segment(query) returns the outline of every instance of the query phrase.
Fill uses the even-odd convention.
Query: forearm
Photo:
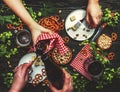
[[[28,27],[32,25],[32,23],[36,22],[32,19],[32,18],[28,12],[25,8],[21,1],[22,0],[3,0],[8,6],[16,15],[22,19],[22,20]],[[28,22],[28,20],[29,20],[29,21]]]

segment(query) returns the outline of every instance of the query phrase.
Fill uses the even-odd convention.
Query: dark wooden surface
[[[54,7],[59,10],[62,10],[62,12],[63,13],[59,14],[62,19],[65,19],[70,12],[76,9],[86,9],[87,4],[87,0],[51,0],[51,3],[52,2],[56,3]],[[114,51],[116,55],[114,61],[112,61],[112,63],[113,67],[117,67],[120,66],[120,60],[119,62],[120,58],[119,59],[120,55],[120,23],[115,27],[106,27],[103,31],[103,33],[105,33],[109,35],[114,31],[115,32],[118,34],[118,38],[117,41],[113,42],[113,43],[112,47],[108,50],[107,51],[107,52]],[[113,80],[112,84],[110,84],[106,86],[102,89],[101,90],[97,90],[93,87],[94,85],[89,84],[87,88],[86,87],[87,92],[114,92],[112,91],[116,92],[119,92],[120,88],[119,86],[120,84],[120,80],[118,79],[114,79],[116,80]],[[113,10],[113,11],[117,11],[120,12],[120,0],[100,0],[100,3],[103,8],[107,8],[107,7]],[[34,87],[30,85],[26,85],[26,86],[23,90],[22,92],[46,92],[45,90],[47,89],[47,92],[49,92],[50,91],[49,88],[44,87],[40,85],[39,85],[35,87]],[[26,0],[26,3],[34,9],[36,10],[42,7],[41,4],[41,2],[46,1],[50,1],[50,0],[33,0],[35,1],[31,0]],[[72,49],[77,49],[75,53],[73,53],[73,59],[77,53],[81,49],[78,45],[79,42],[77,41],[75,41],[71,39],[70,40],[68,44],[65,44],[70,47]],[[14,68],[18,63],[19,59],[26,53],[26,48],[22,48],[20,54],[16,56],[11,59],[11,60]],[[3,71],[8,71],[9,67],[8,69],[7,65],[2,63],[1,65],[0,63],[0,70]],[[4,86],[3,86],[1,82],[3,81],[0,81],[0,92],[8,92],[8,89]],[[67,36],[66,32],[64,30],[60,32],[60,33],[62,37]],[[0,2],[3,4],[3,3],[1,0]],[[54,14],[58,14],[58,12],[57,12]],[[1,60],[3,60],[2,58]]]

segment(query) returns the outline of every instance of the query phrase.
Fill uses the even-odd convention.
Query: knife
[[[99,36],[102,32],[102,31],[107,25],[107,23],[103,23],[98,29],[96,33],[91,40],[91,42],[95,41]]]

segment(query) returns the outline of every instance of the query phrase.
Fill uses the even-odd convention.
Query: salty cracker
[[[104,34],[102,34],[102,36],[101,34],[97,40],[97,43],[98,47],[102,49],[103,50],[109,49],[110,48],[112,44],[112,40],[108,35]]]
[[[54,48],[53,52],[52,53],[52,58],[55,63],[59,65],[64,65],[69,63],[72,57],[72,53],[71,49],[67,47],[68,49],[68,50],[65,54],[61,55],[59,54],[57,48]]]

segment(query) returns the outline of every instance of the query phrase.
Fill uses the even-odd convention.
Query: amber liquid
[[[45,54],[43,54],[46,48],[46,43],[42,42],[39,42],[37,45],[37,49],[36,53],[41,56],[42,61],[44,62],[47,76],[48,80],[52,83],[52,85],[58,89],[62,89],[63,87],[64,79],[64,75],[62,69],[51,60],[49,59],[47,53]]]

